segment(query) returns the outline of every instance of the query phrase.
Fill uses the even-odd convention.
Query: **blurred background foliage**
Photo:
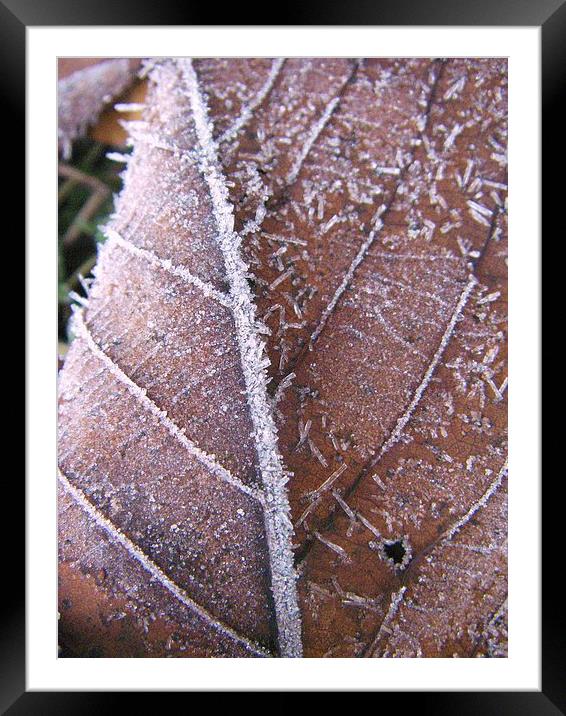
[[[58,313],[59,353],[64,355],[69,338],[67,327],[71,311],[71,304],[86,295],[84,286],[92,276],[91,272],[96,262],[97,245],[105,240],[100,227],[107,222],[113,210],[113,194],[120,191],[122,183],[120,175],[124,168],[124,164],[113,161],[106,156],[108,152],[115,151],[117,147],[89,138],[74,142],[72,155],[69,161],[59,163],[58,197]],[[121,152],[128,151],[120,148]]]
[[[143,104],[148,81],[135,79],[132,85],[119,97],[115,97],[110,105],[103,110],[95,125],[90,128],[87,136],[74,142],[70,160],[59,160],[58,194],[58,324],[59,356],[64,357],[69,340],[68,324],[71,313],[71,305],[86,295],[85,286],[92,277],[91,272],[97,259],[97,245],[105,240],[100,228],[108,221],[113,210],[113,196],[122,189],[121,173],[125,170],[125,164],[111,160],[106,155],[112,152],[129,153],[133,150],[127,144],[127,133],[123,121],[140,119],[139,110],[117,112],[114,108],[114,103]],[[65,67],[59,60],[59,76],[64,76],[86,64],[92,64],[92,59],[69,58]]]

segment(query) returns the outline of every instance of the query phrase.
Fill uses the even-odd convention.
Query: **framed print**
[[[542,520],[539,420],[541,136],[555,136],[563,78],[565,10],[559,1],[517,11],[509,4],[469,8],[408,3],[364,12],[302,7],[295,25],[204,25],[199,16],[144,7],[85,8],[2,3],[7,98],[26,113],[27,353],[26,598],[5,609],[3,707],[9,713],[97,710],[134,692],[211,691],[373,691],[409,698],[435,713],[559,713],[564,709],[563,620],[551,588],[542,590],[541,570],[558,538],[550,504]],[[556,184],[547,180],[544,207],[551,211]]]

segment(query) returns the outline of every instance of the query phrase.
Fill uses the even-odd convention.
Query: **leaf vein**
[[[273,62],[265,82],[251,102],[243,107],[241,114],[234,122],[216,141],[219,145],[233,139],[241,128],[242,128],[252,119],[254,111],[259,107],[269,94],[272,89],[277,78],[281,71],[285,61],[283,58],[276,58]]]
[[[184,280],[199,289],[206,296],[216,301],[225,307],[230,308],[231,304],[227,295],[216,289],[208,282],[202,280],[183,267],[175,265],[170,259],[163,259],[153,252],[137,246],[131,241],[123,237],[116,231],[110,227],[104,227],[104,233],[109,240],[123,248],[130,253],[140,258],[155,267],[161,268],[173,275]]]
[[[269,652],[236,631],[231,627],[216,618],[203,607],[192,599],[185,590],[167,576],[159,566],[134,542],[90,502],[82,490],[73,485],[68,478],[62,471],[58,469],[58,478],[63,487],[90,518],[109,535],[112,540],[120,544],[132,558],[136,560],[159,584],[174,596],[181,603],[195,613],[211,627],[241,644],[246,648],[259,656],[272,656]]]
[[[392,592],[391,606],[383,620],[374,639],[366,651],[366,655],[374,655],[378,644],[384,633],[383,625],[387,625],[397,610],[400,601],[399,594],[402,597],[407,588],[408,577],[414,572],[416,567],[421,563],[423,558],[439,545],[446,544],[482,509],[501,486],[508,470],[506,461],[499,471],[496,477],[478,500],[474,502],[466,513],[448,528],[437,538],[421,550],[418,554],[414,556],[409,567],[403,576],[404,585],[396,592]],[[393,615],[390,614],[392,607],[395,607]]]
[[[324,310],[318,323],[311,336],[309,346],[312,347],[324,329],[329,319],[334,312],[342,296],[349,286],[358,267],[362,264],[380,231],[383,226],[383,218],[390,209],[396,197],[405,175],[414,161],[415,150],[409,162],[401,170],[399,179],[387,205],[382,205],[375,214],[372,222],[374,226],[363,243],[352,261],[332,298]],[[442,71],[443,64],[440,64],[430,91],[422,130],[418,136],[422,137],[427,130],[431,109]],[[297,360],[300,360],[300,353]]]
[[[421,381],[417,387],[409,404],[398,420],[393,431],[381,448],[371,465],[372,469],[392,446],[398,442],[406,425],[414,412],[431,380],[433,374],[441,359],[454,331],[456,324],[463,309],[466,304],[471,292],[477,283],[477,279],[471,275],[460,296],[434,355],[427,368]]]
[[[232,309],[251,419],[254,429],[254,437],[265,498],[263,505],[271,574],[271,587],[273,595],[280,653],[285,657],[302,657],[301,628],[292,547],[293,528],[289,515],[290,510],[285,486],[287,479],[278,449],[276,429],[267,392],[267,377],[265,369],[264,346],[258,336],[255,308],[247,278],[248,268],[241,257],[239,249],[241,238],[234,232],[234,211],[229,199],[228,189],[220,167],[217,145],[214,140],[206,102],[203,97],[192,61],[180,60],[201,153],[200,168],[208,187],[218,233],[217,240],[223,254],[232,302]]]
[[[129,377],[101,347],[97,344],[85,323],[81,311],[76,311],[73,317],[73,331],[86,342],[89,349],[108,369],[110,373],[127,387],[130,392],[147,410],[153,414],[168,431],[186,450],[212,473],[229,484],[263,504],[264,498],[261,492],[244,484],[212,456],[204,451],[185,435],[184,431],[148,396],[145,390]]]

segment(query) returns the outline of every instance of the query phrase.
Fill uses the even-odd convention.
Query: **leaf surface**
[[[61,385],[61,484],[71,497],[83,496],[92,507],[91,518],[155,579],[185,604],[194,604],[204,632],[216,629],[221,635],[230,634],[237,648],[247,643],[252,654],[275,650],[273,621],[276,625],[278,653],[297,657],[301,650],[285,481],[265,386],[265,359],[255,323],[255,314],[224,185],[217,162],[205,105],[192,64],[188,61],[162,64],[154,71],[155,85],[146,120],[132,128],[138,141],[115,217],[97,267],[97,281],[89,299],[86,320],[77,312],[75,319],[76,338],[69,353]],[[115,572],[111,582],[114,588],[124,588]]]
[[[502,656],[506,649],[506,63],[500,60],[205,60],[158,63],[153,73],[145,120],[129,125],[135,147],[83,323],[80,319],[61,383],[61,462],[64,511],[62,549],[62,593],[84,592],[111,626],[92,625],[93,609],[62,614],[68,638],[79,651],[85,635],[112,652],[118,639],[124,654],[183,655],[265,653],[316,656]],[[291,538],[299,577],[299,619],[291,563]],[[126,576],[116,564],[116,549],[130,565]],[[265,336],[268,361],[262,355],[259,333]],[[96,523],[96,534],[85,535],[89,521]],[[287,469],[291,521],[284,486]]]

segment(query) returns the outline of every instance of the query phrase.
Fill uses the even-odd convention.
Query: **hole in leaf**
[[[396,540],[398,541],[384,543],[383,547],[386,557],[391,560],[397,565],[402,564],[406,554],[406,549],[404,545],[402,540]]]

